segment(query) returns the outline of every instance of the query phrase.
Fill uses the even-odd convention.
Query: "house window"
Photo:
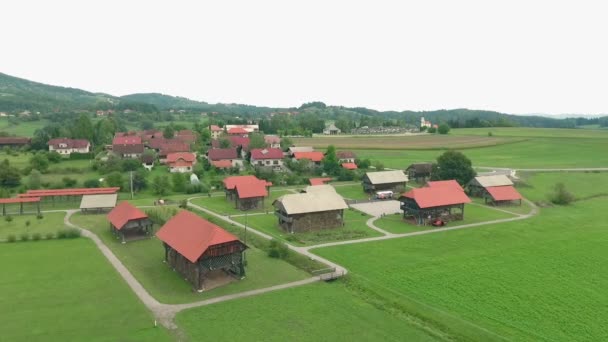
[[[274,160],[273,163],[274,165],[278,165],[278,161],[276,160]]]
[[[263,165],[263,161],[258,161],[258,165]]]

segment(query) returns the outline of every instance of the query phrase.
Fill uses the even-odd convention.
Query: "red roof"
[[[171,167],[191,167],[195,164],[194,163],[189,161],[185,161],[180,159],[180,160],[174,162],[168,163],[168,166]]]
[[[145,219],[149,217],[142,211],[129,203],[130,202],[123,201],[115,207],[108,213],[107,217],[114,227],[119,230],[129,221],[134,220]]]
[[[224,130],[220,127],[216,125],[210,125],[210,131],[222,131]]]
[[[115,137],[112,144],[115,145],[129,145],[142,144],[142,140],[141,137],[137,136],[118,136],[120,137]]]
[[[323,152],[318,151],[315,151],[311,152],[294,152],[294,157],[296,160],[307,159],[308,159],[314,162],[319,162],[323,160],[324,156]]]
[[[501,201],[518,200],[523,198],[516,189],[512,186],[498,186],[494,187],[487,187],[485,188],[495,201]]]
[[[223,183],[224,183],[224,187],[229,190],[234,189],[237,184],[248,183],[252,183],[260,181],[256,176],[252,175],[247,175],[243,176],[233,176],[224,178]]]
[[[208,159],[212,161],[223,160],[229,160],[236,159],[239,157],[238,156],[236,148],[226,148],[224,149],[212,149],[208,150]]]
[[[265,180],[259,180],[255,182],[249,182],[237,183],[236,188],[237,194],[239,199],[259,197],[264,197],[268,196],[268,192],[266,188],[267,184]]]
[[[327,177],[323,178],[310,178],[309,180],[310,184],[314,186],[315,185],[322,185],[332,180],[332,178],[328,178]]]
[[[465,191],[464,190],[457,181],[453,180],[445,180],[443,181],[431,181],[427,182],[427,186],[430,187],[446,187],[461,191]]]
[[[239,127],[232,127],[234,128],[230,128],[227,132],[229,134],[248,134],[249,132],[243,128]]]
[[[336,152],[337,159],[352,159],[356,158],[356,155],[351,151],[340,151]]]
[[[227,138],[230,142],[232,147],[242,146],[244,149],[248,149],[250,142],[250,138],[246,137],[238,136],[231,136]]]
[[[259,149],[252,149],[251,152],[251,159],[257,160],[274,159],[283,159],[283,153],[281,149],[275,148],[269,148],[261,149],[257,148]]]
[[[82,188],[64,189],[42,190],[29,190],[23,194],[19,194],[18,197],[35,197],[58,196],[71,196],[82,195],[105,194],[112,194],[117,193],[120,188],[118,187],[109,187],[107,188]]]
[[[40,201],[40,197],[18,197],[16,198],[0,198],[0,204],[4,204],[21,203],[25,203],[38,202]]]
[[[232,162],[228,160],[220,160],[218,161],[211,161],[211,163],[214,167],[219,168],[231,168],[232,166]]]
[[[346,169],[351,170],[353,170],[358,169],[357,165],[354,163],[342,163],[341,166]]]
[[[192,163],[196,160],[196,156],[194,153],[186,152],[178,152],[176,153],[170,153],[167,155],[166,162],[169,163],[176,162],[181,159],[182,160]]]
[[[31,140],[31,138],[23,137],[0,137],[0,145],[10,145],[29,144]]]
[[[53,147],[54,149],[69,148],[85,148],[89,146],[90,144],[88,140],[82,139],[57,138],[53,139],[48,140],[48,145]],[[64,144],[67,146],[63,147],[60,147],[60,144]]]
[[[182,210],[175,216],[165,223],[156,234],[159,239],[167,244],[191,262],[194,263],[203,255],[208,248],[215,245],[227,243],[235,241],[239,241],[236,237],[214,224],[186,210]]]
[[[190,150],[190,145],[183,143],[170,143],[166,144],[162,144],[160,150],[159,155],[162,156],[166,156],[169,154],[179,152],[189,152]]]
[[[273,135],[265,135],[264,137],[265,143],[270,144],[274,144],[279,143],[281,142],[281,138],[279,136]]]
[[[443,187],[426,187],[414,189],[401,195],[404,197],[414,199],[420,208],[428,208],[451,205],[467,203],[471,202],[470,198],[463,192],[452,187]]]

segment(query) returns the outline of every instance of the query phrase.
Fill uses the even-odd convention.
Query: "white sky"
[[[361,106],[382,110],[425,110],[457,108],[489,109],[512,113],[572,113],[589,114],[608,113],[605,84],[608,79],[607,3],[587,1],[330,1],[151,1],[23,1],[4,1],[0,2],[0,72],[41,82],[121,95],[137,92],[158,92],[212,102],[232,102],[272,106],[298,106],[302,103],[317,100],[336,105]]]

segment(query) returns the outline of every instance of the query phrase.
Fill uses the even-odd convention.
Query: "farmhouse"
[[[419,182],[430,178],[432,170],[432,163],[424,162],[426,163],[415,163],[408,166],[405,171],[408,176],[409,180],[415,180]]]
[[[273,202],[275,209],[275,214],[278,218],[279,225],[286,231],[291,233],[322,229],[326,229],[344,226],[344,211],[348,206],[342,197],[336,193],[334,188],[330,185],[316,185],[314,186],[308,186],[303,193],[295,194],[290,194],[282,196]]]
[[[228,136],[226,140],[229,142],[229,148],[236,148],[238,153],[241,157],[245,157],[247,152],[249,150],[250,138],[246,137],[238,136]],[[212,140],[211,145],[213,149],[217,149],[221,148],[221,140]]]
[[[238,136],[247,137],[249,133],[246,129],[239,127],[233,127],[227,129],[227,134],[233,136]]]
[[[6,147],[4,146],[13,147],[19,147],[24,146],[30,144],[31,140],[31,138],[23,137],[0,137],[0,147]]]
[[[440,187],[428,187],[413,189],[401,195],[399,199],[401,203],[400,207],[403,212],[403,217],[407,219],[413,219],[419,225],[425,225],[429,224],[436,219],[440,219],[443,221],[462,220],[464,217],[464,204],[472,201],[466,196],[465,192],[449,186]]]
[[[312,152],[314,151],[313,147],[307,146],[291,146],[290,148],[289,146],[288,153],[289,157],[293,157],[295,152]]]
[[[310,152],[294,152],[293,157],[293,159],[298,161],[306,159],[309,160],[316,165],[320,165],[323,159],[324,159],[324,155],[323,152],[317,151],[314,151]]]
[[[185,152],[191,152],[190,145],[182,142],[169,142],[171,143],[167,143],[161,144],[160,149],[158,155],[162,163],[163,162],[164,162],[168,155],[172,153]]]
[[[226,277],[241,279],[245,277],[245,267],[243,261],[243,253],[248,246],[239,241],[236,237],[214,224],[184,209],[168,221],[159,230],[156,235],[163,243],[165,251],[165,261],[182,276],[186,278],[196,290],[201,291],[227,283]]]
[[[391,171],[367,172],[363,177],[362,182],[363,188],[365,192],[384,191],[390,190],[394,191],[400,188],[406,189],[405,188],[408,178],[402,171],[398,170],[394,170]]]
[[[354,152],[350,151],[338,151],[336,154],[337,158],[340,163],[355,163],[356,156]]]
[[[252,149],[251,154],[250,163],[255,167],[271,167],[277,170],[282,168],[283,164],[283,153],[281,149],[275,148],[267,148],[263,149]]]
[[[279,136],[273,135],[265,135],[264,138],[265,142],[267,147],[272,148],[280,148],[281,139]]]
[[[259,131],[259,125],[255,124],[241,124],[237,125],[226,125],[225,127],[227,131],[231,129],[236,128],[243,129],[245,132],[245,134]]]
[[[341,133],[341,130],[335,126],[336,125],[332,123],[326,127],[323,131],[323,134],[328,135],[337,135]]]
[[[249,174],[248,176],[234,176],[228,177],[223,180],[226,195],[226,199],[235,203],[235,208],[242,210],[246,210],[263,208],[264,202],[264,198],[268,196],[268,187],[272,185],[272,184]]]
[[[196,156],[194,153],[186,152],[181,152],[177,153],[172,153],[168,154],[166,161],[167,167],[168,165],[170,173],[181,173],[192,172],[193,167],[196,163]]]
[[[153,223],[144,212],[125,201],[124,201],[112,209],[107,216],[107,218],[110,224],[110,230],[116,237],[121,239],[124,244],[128,240],[144,237],[149,237],[152,231]]]
[[[126,158],[140,158],[144,150],[144,146],[141,137],[137,136],[121,136],[113,138],[112,149],[113,152],[121,157]]]
[[[90,152],[90,144],[88,140],[82,139],[56,138],[48,141],[49,151],[54,151],[62,155],[68,156],[72,153],[86,153]]]
[[[469,182],[468,187],[469,193],[471,196],[482,197],[486,194],[485,188],[491,187],[508,186],[513,186],[513,182],[505,175],[493,175],[491,176],[480,176],[476,177]]]
[[[100,212],[105,210],[109,210],[115,207],[118,195],[115,193],[109,194],[87,194],[83,195],[81,201],[80,206],[80,210],[85,213],[93,211],[94,212]]]
[[[211,133],[211,138],[214,139],[218,139],[221,134],[223,131],[224,130],[220,127],[216,125],[211,125],[210,124],[209,129]]]
[[[210,162],[211,163],[219,161],[230,161],[233,167],[237,167],[241,168],[243,165],[243,161],[238,155],[236,148],[226,148],[224,149],[212,149],[208,150],[207,156]]]

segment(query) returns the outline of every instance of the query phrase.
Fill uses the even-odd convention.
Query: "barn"
[[[168,221],[159,230],[156,235],[163,243],[165,254],[164,260],[176,271],[190,282],[197,291],[207,290],[227,283],[235,279],[242,279],[245,275],[245,269],[243,261],[243,254],[247,246],[235,237],[218,226],[184,209]]]
[[[438,187],[426,187],[413,189],[401,195],[399,201],[401,202],[400,207],[403,212],[404,219],[413,219],[416,224],[421,225],[426,225],[437,218],[446,221],[460,220],[464,219],[464,205],[471,202],[465,192],[449,186],[440,186]]]
[[[470,195],[484,198],[485,203],[495,205],[506,205],[516,203],[521,204],[522,197],[516,189],[514,188],[513,183],[507,175],[492,175],[488,176],[479,176],[474,178],[468,185]]]
[[[235,208],[242,210],[259,209],[264,207],[264,200],[268,195],[268,187],[273,184],[259,179],[251,174],[246,176],[234,176],[228,177],[223,180],[226,195],[226,199],[235,203]]]
[[[399,188],[405,188],[408,178],[402,171],[398,170],[389,171],[368,172],[364,175],[362,180],[363,190],[366,192],[384,191],[393,190],[391,191],[399,190]]]
[[[483,197],[486,193],[485,188],[491,187],[508,186],[512,186],[515,184],[505,175],[491,175],[489,176],[478,176],[474,178],[470,181],[468,185],[469,195],[479,197]]]
[[[430,178],[432,170],[432,163],[428,162],[422,163],[414,163],[408,166],[405,170],[407,175],[410,180],[415,180],[418,182],[424,181]]]
[[[275,209],[275,214],[278,218],[279,226],[286,231],[292,233],[323,229],[329,229],[344,226],[344,211],[348,206],[342,197],[335,190],[331,185],[317,185],[315,186],[308,186],[303,193],[295,194],[290,194],[282,196],[273,202]]]
[[[89,194],[83,195],[81,201],[80,205],[80,209],[83,213],[90,212],[99,212],[113,209],[116,205],[118,195],[116,193],[112,194]]]
[[[426,186],[429,187],[436,187],[434,188],[441,187],[445,187],[464,192],[464,190],[456,180],[444,180],[440,181],[431,181],[427,182]]]
[[[112,234],[121,239],[123,244],[128,240],[132,240],[140,238],[149,237],[152,232],[153,223],[144,212],[129,203],[125,201],[119,204],[111,210],[107,216]]]

